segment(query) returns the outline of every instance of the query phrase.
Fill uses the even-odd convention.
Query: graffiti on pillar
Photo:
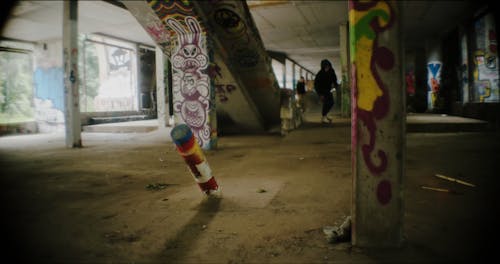
[[[467,39],[466,34],[462,33],[460,41],[461,57],[460,75],[461,79],[462,99],[462,103],[466,103],[469,102],[469,90],[468,61]]]
[[[220,102],[223,103],[227,102],[229,99],[228,95],[232,93],[232,92],[236,90],[236,86],[232,84],[225,84],[227,85],[221,84],[217,85],[216,83],[215,88],[215,92],[219,97]]]
[[[476,102],[500,102],[499,87],[499,81],[497,43],[495,27],[495,20],[493,15],[490,13],[480,18],[475,22],[476,38],[476,45],[477,49],[474,55],[474,98]]]
[[[207,50],[204,44],[201,27],[197,20],[191,16],[186,16],[184,20],[186,27],[174,19],[169,18],[166,22],[176,33],[177,42],[173,51],[171,60],[172,64],[173,74],[174,113],[181,117],[183,122],[190,126],[197,138],[201,147],[209,143],[211,134],[207,113],[208,113],[210,105],[209,100],[209,92],[210,82],[208,74],[201,72],[208,67],[208,61]]]
[[[155,42],[161,45],[161,44],[166,45],[170,45],[170,34],[165,28],[164,24],[155,17],[154,14],[148,13],[146,16],[146,24],[145,28],[149,35],[152,36]]]
[[[407,90],[407,95],[412,96],[416,95],[415,94],[415,77],[413,69],[409,69],[405,75],[406,86]]]
[[[234,8],[234,4],[230,3],[220,3],[213,14],[214,22],[218,24],[225,33],[222,37],[233,41],[233,43],[230,50],[232,59],[236,64],[244,68],[250,68],[255,66],[259,63],[260,59],[259,53],[256,50],[249,47],[250,37],[246,25],[238,13],[232,10]]]
[[[389,109],[389,97],[387,89],[379,74],[379,70],[387,71],[393,69],[395,62],[394,54],[387,48],[379,45],[378,41],[380,33],[392,27],[395,17],[391,6],[386,1],[368,2],[349,1],[349,16],[354,28],[351,32],[351,48],[353,56],[351,57],[352,71],[352,81],[353,99],[356,103],[353,107],[353,113],[356,118],[352,124],[356,124],[358,120],[363,123],[367,130],[369,137],[367,141],[361,148],[363,159],[369,171],[375,176],[380,176],[387,168],[387,154],[383,149],[376,149],[377,121],[385,118]],[[391,181],[382,180],[377,183],[376,194],[379,204],[386,205],[391,201],[392,195]],[[356,131],[352,136],[354,147],[358,142],[358,135]]]
[[[137,20],[142,26],[145,30],[166,55],[170,57],[170,43],[171,33],[167,29],[162,21],[155,13],[152,9],[150,5],[144,1],[123,1],[123,3],[129,11]]]
[[[428,76],[427,80],[429,97],[428,98],[428,104],[430,109],[433,109],[436,105],[439,93],[441,80],[441,75],[442,63],[438,61],[432,61],[434,62],[429,62],[427,65],[428,72]]]

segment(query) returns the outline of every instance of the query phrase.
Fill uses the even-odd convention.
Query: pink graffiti
[[[186,17],[185,21],[191,31],[188,31],[174,19],[168,19],[167,22],[176,32],[178,37],[180,46],[172,58],[172,63],[174,68],[179,69],[184,72],[188,72],[192,73],[206,68],[208,63],[208,57],[202,52],[200,39],[202,31],[200,26],[196,20],[192,17]]]
[[[185,19],[186,28],[176,20],[172,18],[167,19],[167,23],[177,34],[178,43],[172,55],[174,106],[174,111],[179,114],[184,122],[192,129],[198,140],[198,143],[202,146],[210,141],[210,129],[208,122],[207,113],[210,107],[209,100],[209,76],[201,71],[208,67],[208,57],[205,49],[202,44],[201,37],[202,32],[201,27],[196,19],[188,15]]]
[[[168,39],[168,35],[159,25],[155,24],[151,24],[146,27],[146,31],[148,32],[151,37],[152,35],[156,42],[160,42],[158,43],[164,42],[165,39]]]
[[[385,205],[389,203],[392,197],[392,190],[391,183],[387,180],[383,180],[379,182],[377,186],[377,197],[379,202],[383,205]]]
[[[207,70],[207,74],[208,74],[210,78],[214,79],[218,77],[223,78],[222,74],[221,73],[221,69],[216,63],[212,63],[208,66]]]

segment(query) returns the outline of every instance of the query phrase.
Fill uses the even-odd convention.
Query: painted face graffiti
[[[173,67],[182,71],[192,73],[204,69],[208,66],[208,56],[202,52],[202,47],[200,38],[202,31],[200,26],[196,20],[192,17],[186,17],[185,21],[191,31],[188,31],[177,21],[173,19],[168,19],[167,22],[177,34],[179,41],[179,47],[172,58]]]

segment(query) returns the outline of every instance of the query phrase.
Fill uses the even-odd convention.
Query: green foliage
[[[79,86],[80,96],[82,111],[93,111],[93,100],[98,94],[99,84],[99,65],[98,61],[97,50],[95,44],[90,42],[85,42],[86,36],[81,34],[78,41],[79,59]]]
[[[17,120],[31,119],[33,116],[33,108],[32,104],[33,92],[33,74],[31,58],[30,54],[1,51],[0,56],[0,123],[8,123]]]

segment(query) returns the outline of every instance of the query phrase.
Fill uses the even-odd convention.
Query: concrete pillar
[[[401,245],[403,236],[403,211],[402,182],[404,174],[405,142],[405,110],[403,76],[401,59],[400,10],[397,0],[389,1],[363,2],[349,0],[349,23],[352,84],[352,166],[353,174],[352,225],[352,242],[354,246],[365,247],[396,247]]]
[[[173,98],[173,94],[172,73],[172,67],[170,61],[171,60],[165,60],[165,71],[167,76],[166,77],[166,89],[168,93],[167,97],[168,101],[168,109],[169,123],[170,127],[175,125],[174,119]]]
[[[167,98],[165,86],[165,57],[162,50],[160,46],[156,46],[155,55],[156,74],[157,104],[157,116],[159,129],[165,127],[169,124],[169,116],[167,113],[167,106],[166,102]]]
[[[77,41],[78,33],[77,24],[78,4],[76,0],[63,1],[63,44],[64,78],[64,87],[65,109],[64,113],[65,119],[65,139],[66,147],[71,148],[82,147],[81,136],[81,125],[79,100],[78,77],[78,48]]]
[[[460,35],[460,71],[459,76],[460,74],[460,83],[462,94],[461,100],[462,104],[466,104],[470,101],[469,92],[469,65],[468,60],[469,62],[468,50],[467,39],[467,35],[466,31],[464,27],[460,27],[459,35]]]
[[[340,54],[341,70],[342,74],[341,79],[342,77],[341,93],[341,97],[339,101],[341,112],[341,117],[350,117],[351,112],[350,109],[350,101],[351,97],[350,88],[350,79],[349,68],[350,70],[349,61],[349,44],[348,23],[341,23],[339,27],[340,37]]]
[[[286,63],[284,63],[282,64],[283,68],[283,86],[281,87],[286,88]]]

